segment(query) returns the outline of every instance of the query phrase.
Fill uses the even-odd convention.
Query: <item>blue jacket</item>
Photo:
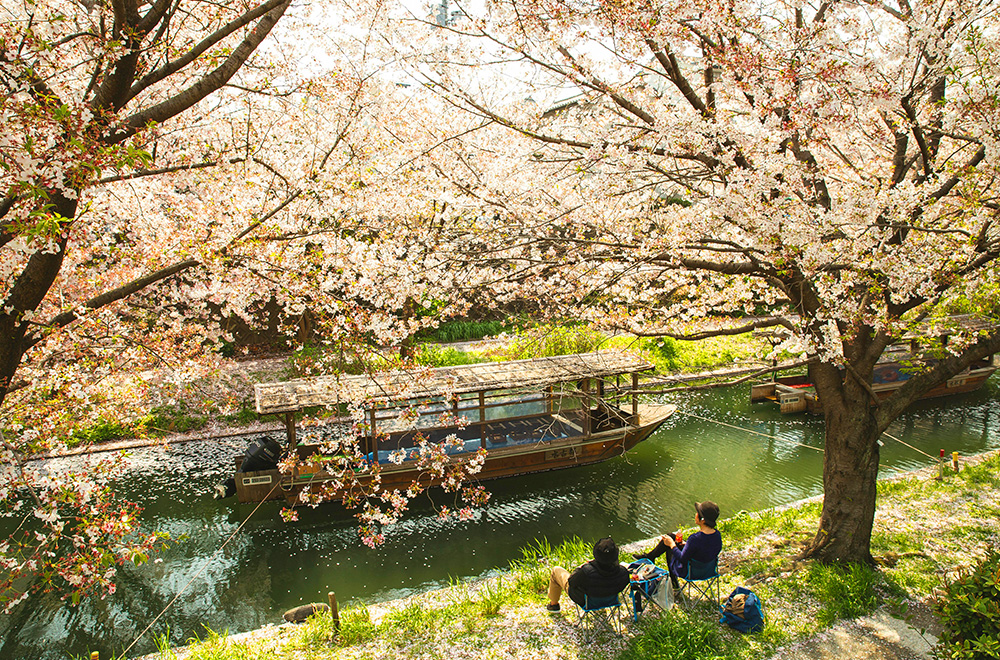
[[[687,574],[687,564],[690,559],[705,563],[709,563],[718,557],[722,548],[722,539],[719,530],[712,534],[705,534],[699,531],[691,535],[680,549],[675,548],[671,554],[668,564],[673,575],[683,577]]]

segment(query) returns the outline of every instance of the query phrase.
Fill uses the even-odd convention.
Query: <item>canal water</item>
[[[37,596],[0,620],[0,658],[15,660],[87,657],[95,649],[105,658],[122,652],[183,588],[187,590],[128,655],[155,651],[152,636],[166,635],[174,645],[211,631],[237,633],[280,621],[282,611],[306,602],[325,602],[328,591],[335,591],[341,604],[378,602],[490,574],[519,556],[521,548],[542,537],[554,543],[576,536],[589,540],[610,534],[621,544],[693,524],[693,502],[710,498],[719,504],[723,516],[784,504],[821,493],[822,427],[820,419],[804,415],[784,416],[765,404],[749,404],[747,387],[671,395],[679,410],[658,432],[627,455],[596,465],[486,483],[493,499],[472,521],[440,520],[429,503],[418,503],[403,522],[387,530],[385,545],[371,551],[360,542],[353,519],[334,504],[301,511],[299,522],[281,523],[278,503],[265,503],[224,549],[219,548],[253,510],[253,505],[211,499],[211,487],[225,477],[246,443],[238,439],[132,451],[130,473],[116,488],[143,506],[145,527],[169,532],[174,542],[151,563],[122,569],[116,594],[71,606],[50,595]],[[999,383],[995,377],[981,391],[950,399],[919,403],[892,426],[890,434],[935,457],[940,449],[969,455],[1000,447]],[[932,459],[887,437],[881,454],[884,474],[932,465]],[[436,493],[437,504],[447,504],[446,495]],[[11,531],[3,519],[0,534]]]

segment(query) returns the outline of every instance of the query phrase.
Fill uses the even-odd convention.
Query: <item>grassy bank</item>
[[[720,625],[708,609],[674,610],[666,616],[642,615],[638,624],[628,623],[625,638],[603,637],[588,645],[581,640],[572,609],[564,598],[563,612],[552,616],[543,609],[550,565],[574,566],[589,558],[591,538],[554,547],[537,540],[502,575],[485,581],[463,584],[383,605],[359,606],[342,611],[339,633],[335,631],[329,614],[320,614],[298,627],[272,628],[264,633],[237,639],[213,632],[183,649],[164,648],[153,658],[211,660],[286,660],[376,658],[538,658],[546,660],[584,658],[745,659],[767,657],[779,649],[816,634],[840,619],[851,618],[882,609],[904,619],[911,611],[921,610],[957,568],[977,564],[1000,539],[996,523],[1000,510],[1000,455],[994,453],[936,481],[928,471],[881,483],[872,547],[879,566],[828,566],[796,560],[795,556],[816,529],[821,506],[813,501],[786,509],[738,514],[719,523],[726,544],[720,560],[724,594],[738,585],[749,585],[765,603],[768,624],[762,633],[742,636]]]

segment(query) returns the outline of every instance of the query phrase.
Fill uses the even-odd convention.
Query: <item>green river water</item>
[[[334,504],[302,510],[298,523],[281,523],[278,503],[265,503],[227,547],[218,548],[253,510],[253,505],[211,499],[210,488],[224,477],[247,442],[240,438],[132,451],[130,475],[115,487],[144,506],[144,525],[169,532],[176,542],[145,566],[122,568],[116,594],[73,607],[48,594],[35,597],[0,619],[0,659],[15,660],[87,657],[92,649],[106,657],[122,652],[181,589],[187,589],[150,633],[168,634],[174,645],[210,629],[237,633],[280,621],[282,611],[306,602],[325,602],[327,591],[335,591],[341,603],[382,601],[486,575],[506,566],[533,539],[545,537],[554,543],[576,536],[589,540],[611,534],[621,545],[692,524],[693,501],[711,498],[720,505],[722,517],[790,502],[821,493],[822,420],[805,415],[782,416],[772,407],[749,403],[748,387],[671,395],[679,410],[657,433],[626,456],[596,465],[486,483],[493,499],[472,521],[439,520],[429,504],[418,504],[403,522],[387,530],[385,545],[371,551],[360,542],[352,518]],[[892,426],[890,434],[935,457],[940,449],[969,455],[1000,447],[998,379],[993,377],[981,391],[955,398],[919,403]],[[883,474],[931,465],[929,457],[887,438],[882,453]],[[148,634],[129,653],[134,656],[156,650]],[[0,533],[10,533],[9,521],[0,519]]]

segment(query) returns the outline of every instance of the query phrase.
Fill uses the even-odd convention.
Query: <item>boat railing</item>
[[[432,429],[442,425],[439,420],[444,417],[451,426],[460,419],[467,425],[484,424],[495,420],[528,417],[543,413],[579,416],[586,410],[617,417],[624,423],[630,423],[630,416],[623,405],[633,396],[631,389],[614,387],[602,387],[599,392],[548,387],[544,390],[477,392],[449,397],[440,397],[387,404],[372,408],[368,414],[368,424],[379,432],[393,432],[414,429]]]

